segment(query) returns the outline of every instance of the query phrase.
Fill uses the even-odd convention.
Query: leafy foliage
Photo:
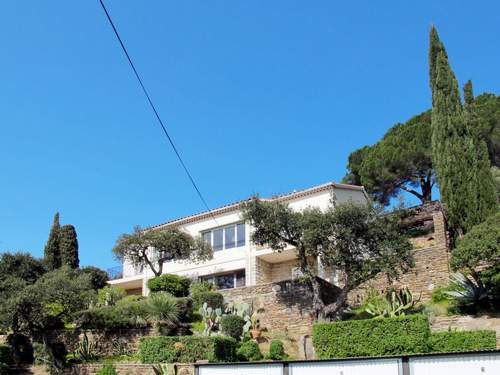
[[[200,292],[192,295],[192,297],[194,304],[195,309],[197,306],[202,307],[206,303],[209,308],[216,309],[218,308],[222,309],[224,304],[224,298],[222,294],[218,292],[212,291],[208,291],[204,292]]]
[[[93,290],[98,290],[103,288],[107,286],[108,276],[106,272],[96,267],[91,266],[87,266],[80,269],[82,273],[87,274],[89,275]]]
[[[455,308],[460,312],[474,312],[489,305],[489,295],[487,290],[482,283],[478,283],[472,280],[472,279],[459,272],[451,274],[450,290],[444,293],[453,299],[455,303]]]
[[[353,357],[394,355],[424,353],[428,351],[428,338],[430,334],[429,324],[426,317],[419,315],[412,316],[378,319],[358,320],[316,324],[313,327],[313,343],[317,358],[323,359]]]
[[[211,247],[199,237],[194,238],[189,234],[177,228],[170,227],[159,230],[143,230],[139,227],[135,227],[132,234],[123,234],[118,238],[113,251],[118,260],[123,261],[125,260],[137,266],[142,266],[147,265],[157,277],[163,274],[163,266],[165,262],[174,260],[178,261],[183,260],[188,260],[194,262],[199,262],[208,260],[212,258],[213,254]]]
[[[4,280],[7,278],[17,278],[22,280],[28,284],[32,284],[38,280],[46,271],[43,262],[35,258],[28,253],[19,252],[15,253],[5,252],[0,257],[0,280]]]
[[[348,175],[344,178],[344,182],[364,186],[368,193],[372,195],[375,200],[385,205],[389,204],[391,199],[399,194],[402,190],[414,195],[424,203],[432,200],[432,188],[434,184],[434,172],[432,167],[430,123],[431,121],[430,110],[412,118],[403,124],[397,124],[387,131],[382,140],[372,146],[367,146],[355,151],[349,156]]]
[[[243,334],[243,327],[245,326],[246,322],[244,318],[240,316],[231,314],[229,315],[224,315],[221,319],[221,327],[222,333],[239,341]]]
[[[492,330],[479,330],[477,331],[449,331],[434,333],[432,333],[429,339],[429,347],[431,352],[454,352],[469,351],[492,350],[496,349],[496,333]]]
[[[478,266],[485,265],[495,266],[500,264],[500,211],[487,219],[482,223],[472,228],[467,234],[457,241],[457,245],[452,252],[451,265],[453,269],[464,269],[474,274]]]
[[[284,203],[276,201],[265,202],[255,198],[243,205],[245,219],[251,222],[255,229],[252,233],[252,241],[259,245],[266,245],[279,252],[290,246],[294,247],[299,261],[300,270],[306,279],[310,281],[313,293],[313,309],[318,317],[330,316],[336,318],[342,315],[347,307],[346,305],[348,292],[381,272],[392,278],[413,265],[410,253],[411,245],[401,229],[398,214],[387,215],[368,205],[348,203],[329,208],[326,212],[313,208],[308,208],[300,212],[294,211]],[[310,260],[321,257],[322,263],[337,270],[342,275],[343,285],[338,285],[341,291],[334,303],[325,303],[322,298],[321,286],[314,274],[314,265]]]
[[[250,340],[240,344],[242,345],[238,348],[237,353],[238,358],[242,361],[258,361],[263,359],[263,356],[260,350],[258,343],[252,340]]]
[[[126,292],[124,288],[108,285],[98,291],[98,306],[112,306],[122,299],[126,296]]]
[[[236,360],[236,340],[228,337],[213,336],[211,337],[186,336],[160,336],[158,337],[145,337],[141,339],[139,346],[139,357],[141,362],[146,363],[173,363],[177,362],[188,363],[195,362],[199,360],[208,360],[211,362],[230,362]]]
[[[1,344],[0,345],[0,363],[8,364],[9,365],[13,364],[13,359],[11,351],[9,346]]]
[[[166,292],[176,297],[185,297],[189,295],[189,291],[191,280],[188,278],[182,276],[171,274],[163,274],[163,275],[155,277],[147,281],[147,285],[151,292]]]
[[[269,350],[269,354],[268,358],[272,360],[284,360],[288,358],[288,356],[285,351],[284,349],[283,342],[280,340],[272,340],[270,344]]]

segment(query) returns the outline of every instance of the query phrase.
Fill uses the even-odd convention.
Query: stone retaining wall
[[[442,317],[434,317],[430,319],[431,327],[432,331],[439,332],[439,331],[456,330],[462,331],[481,330],[492,330],[496,331],[497,349],[500,349],[500,317],[480,316],[481,317],[465,316],[446,316]]]
[[[120,364],[115,364],[114,366],[118,374],[119,375],[154,375],[152,365],[148,364],[124,363]],[[64,373],[70,375],[92,375],[104,365],[101,364],[88,364],[84,365],[76,365],[71,369]],[[191,364],[176,364],[172,366],[171,371],[168,375],[195,375],[194,366]]]

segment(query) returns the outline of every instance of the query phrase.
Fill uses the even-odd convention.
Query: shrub
[[[9,365],[13,364],[13,360],[11,350],[9,346],[0,344],[0,363],[3,363]]]
[[[258,361],[262,359],[263,357],[257,342],[256,342],[252,340],[245,342],[241,344],[240,348],[237,351],[238,359],[242,361]]]
[[[224,315],[221,320],[221,325],[222,333],[235,339],[238,340],[240,339],[243,333],[243,328],[246,323],[245,319],[237,315]]]
[[[453,352],[468,351],[492,349],[496,349],[496,333],[492,330],[482,330],[477,331],[452,331],[433,333],[429,339],[429,347],[432,352]]]
[[[146,363],[170,363],[179,362],[188,363],[195,362],[199,360],[207,360],[211,362],[230,362],[236,360],[236,342],[233,338],[216,336],[208,337],[186,336],[161,336],[157,337],[145,337],[140,340],[138,355],[141,362]]]
[[[177,306],[178,306],[179,320],[182,322],[189,322],[193,321],[194,317],[193,316],[193,302],[191,298],[189,297],[178,297],[180,298],[176,298]]]
[[[85,310],[75,314],[75,322],[77,327],[84,329],[110,329],[133,328],[140,328],[148,326],[147,318],[147,308],[144,301],[141,301],[125,305],[106,307],[102,307]]]
[[[123,299],[126,295],[125,289],[118,287],[110,286],[106,286],[98,291],[98,302],[99,306],[112,306],[116,304],[119,300]]]
[[[222,294],[217,292],[210,291],[206,292],[202,292],[197,294],[192,297],[195,309],[200,308],[205,303],[207,303],[207,306],[213,308],[211,309],[223,308],[224,303],[224,299]]]
[[[155,293],[150,296],[147,301],[148,320],[152,321],[160,334],[163,327],[172,327],[179,321],[179,309],[175,297],[167,293]]]
[[[274,360],[283,360],[287,358],[288,357],[284,349],[283,342],[280,340],[272,340],[270,344],[269,351],[269,359]]]
[[[96,375],[117,375],[117,373],[113,365],[111,364],[105,364],[101,369],[97,370]]]
[[[424,353],[428,351],[428,338],[430,334],[428,319],[420,314],[411,316],[379,319],[374,319],[315,324],[313,328],[313,343],[318,359],[340,358],[364,356],[399,355],[405,354]]]
[[[189,295],[189,288],[191,283],[190,279],[178,275],[170,274],[163,274],[165,275],[158,276],[148,280],[147,285],[151,292],[166,292],[176,297],[185,297]]]
[[[28,336],[21,334],[17,333],[8,335],[7,340],[10,347],[14,362],[18,364],[32,363],[34,359],[33,356],[33,348],[31,340]]]
[[[204,281],[200,281],[202,282],[193,282],[190,287],[189,290],[190,294],[192,297],[198,294],[215,290],[215,285],[211,283]]]
[[[0,375],[9,375],[10,371],[9,366],[7,364],[0,362]]]

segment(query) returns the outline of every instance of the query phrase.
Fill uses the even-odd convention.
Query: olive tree
[[[399,216],[395,214],[389,215],[369,205],[350,203],[334,206],[325,211],[314,208],[308,208],[302,211],[294,211],[287,205],[278,201],[267,202],[255,198],[243,204],[244,216],[253,226],[252,241],[259,245],[266,245],[275,251],[280,252],[292,246],[296,253],[300,269],[312,291],[312,308],[317,318],[339,319],[346,310],[348,293],[356,287],[382,273],[386,274],[391,279],[397,277],[401,271],[407,270],[413,263],[410,253],[411,245],[404,234]],[[316,276],[314,259],[319,257],[325,266],[331,267],[341,274],[341,281],[337,286],[340,290],[333,303],[325,303],[322,294],[322,283]]]
[[[194,237],[178,228],[172,227],[155,230],[143,230],[139,227],[135,227],[133,233],[129,234],[122,234],[118,239],[113,249],[116,258],[121,261],[125,260],[136,266],[148,266],[156,276],[160,276],[163,272],[163,267],[165,262],[173,260],[187,260],[195,262],[200,262],[208,260],[212,258],[213,254],[211,246],[200,237]]]

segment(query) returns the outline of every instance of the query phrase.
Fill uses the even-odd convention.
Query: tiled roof
[[[248,201],[253,198],[249,197],[249,198],[231,203],[215,208],[210,211],[204,211],[169,221],[146,228],[146,230],[153,230],[162,228],[168,226],[174,226],[181,225],[209,218],[213,215],[215,216],[239,209],[241,204]],[[361,191],[365,193],[364,187],[360,186],[331,182],[326,183],[302,190],[274,196],[270,198],[260,198],[261,200],[268,201],[286,201],[314,194],[318,192],[325,191],[336,188],[339,189],[344,189]]]

